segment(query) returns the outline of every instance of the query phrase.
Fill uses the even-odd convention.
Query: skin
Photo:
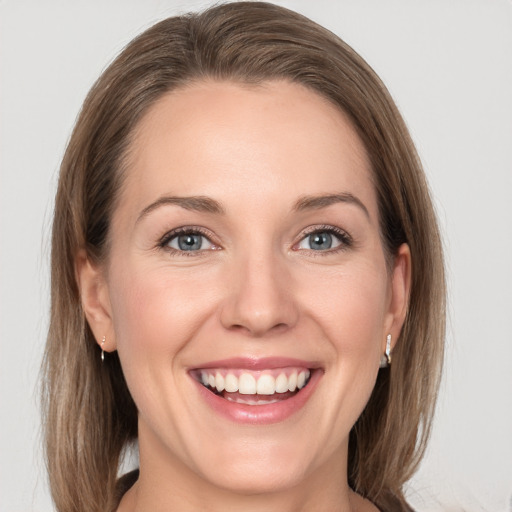
[[[98,342],[106,335],[105,351],[118,350],[126,380],[139,411],[140,479],[125,496],[118,510],[298,511],[377,510],[349,489],[346,475],[348,434],[371,395],[388,332],[396,341],[405,317],[410,278],[410,255],[407,245],[401,246],[390,269],[381,243],[376,195],[364,147],[345,115],[320,96],[298,85],[278,81],[250,87],[227,82],[200,82],[167,94],[151,107],[135,131],[120,200],[111,222],[111,251],[105,265],[94,267],[82,253],[76,262],[85,313]],[[285,421],[263,426],[238,424],[213,412],[200,397],[188,370],[210,361],[238,357],[291,357],[318,362],[322,376],[306,405]],[[160,244],[165,234],[183,225],[204,229],[208,236],[200,251],[185,253]],[[205,196],[219,203],[224,213],[196,211],[173,204],[162,204],[143,211],[164,196]],[[332,227],[345,233],[331,249],[313,250],[308,234],[312,227],[324,232]],[[305,196],[317,196],[348,193],[353,200],[297,210],[297,202]]]

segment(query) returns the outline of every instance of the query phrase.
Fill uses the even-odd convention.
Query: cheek
[[[388,278],[386,270],[383,266],[376,264],[361,264],[352,266],[325,276],[321,283],[316,277],[314,284],[317,291],[312,296],[310,303],[318,322],[326,332],[327,337],[335,349],[340,360],[352,355],[366,355],[363,360],[367,360],[369,355],[376,350],[380,351],[388,303]]]
[[[314,302],[316,323],[322,327],[324,339],[328,341],[331,358],[325,372],[330,384],[330,398],[336,406],[331,409],[333,416],[328,420],[340,424],[340,432],[349,430],[363,410],[373,389],[377,375],[383,342],[388,300],[388,277],[385,267],[381,269],[380,265],[363,265],[352,267],[345,272],[339,272],[326,279],[324,286],[327,292],[315,294]]]
[[[181,352],[197,331],[204,323],[208,322],[215,303],[215,289],[211,284],[211,280],[190,276],[186,272],[176,273],[164,268],[151,268],[133,265],[131,271],[120,269],[112,272],[111,287],[111,301],[115,334],[119,354],[127,380],[153,377],[159,372],[159,368],[168,373],[169,369],[178,365]],[[165,378],[174,378],[171,371]]]

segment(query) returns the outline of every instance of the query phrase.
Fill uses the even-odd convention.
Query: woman
[[[51,488],[58,510],[327,510],[409,510],[402,489],[420,460],[427,442],[440,373],[444,332],[444,275],[438,230],[425,179],[407,130],[384,86],[362,58],[331,33],[298,14],[270,4],[248,2],[217,6],[201,14],[165,19],[135,39],[105,71],[87,97],[63,160],[56,201],[52,243],[52,310],[46,357],[46,445]],[[138,439],[140,471],[118,481],[118,467],[124,451]]]

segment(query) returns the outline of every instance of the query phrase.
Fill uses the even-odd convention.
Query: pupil
[[[311,235],[310,236],[310,245],[313,250],[321,250],[330,249],[332,245],[332,236],[328,233],[316,233]]]
[[[181,250],[185,251],[200,250],[202,243],[201,236],[196,234],[185,234],[187,235],[182,235],[178,237],[178,245]]]

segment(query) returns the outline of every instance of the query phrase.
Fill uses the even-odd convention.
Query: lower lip
[[[199,389],[200,395],[215,412],[235,422],[240,423],[258,425],[277,423],[285,420],[303,408],[315,390],[317,384],[323,373],[319,370],[314,370],[311,374],[308,384],[292,397],[275,403],[259,405],[249,405],[232,402],[217,395],[210,391],[200,383],[193,379]]]

